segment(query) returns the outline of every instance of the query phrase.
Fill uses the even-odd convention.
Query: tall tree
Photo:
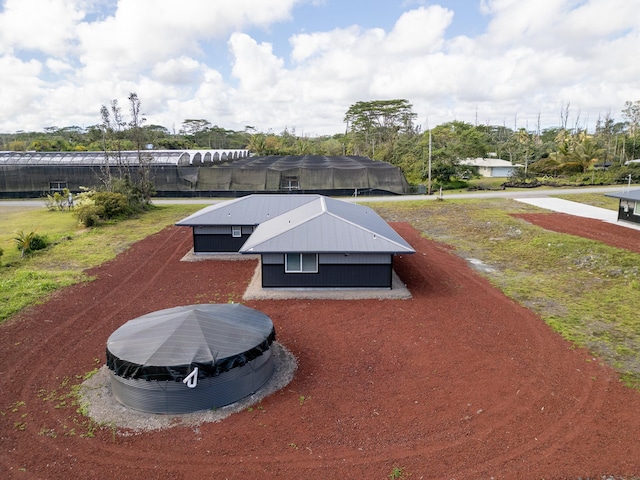
[[[266,137],[263,133],[258,133],[252,135],[247,146],[249,150],[257,155],[264,155],[266,152]]]
[[[622,111],[623,116],[626,120],[631,134],[635,135],[636,131],[640,128],[640,99],[634,102],[628,101],[625,102],[625,107]]]
[[[154,185],[151,173],[151,163],[153,159],[151,153],[147,151],[145,147],[146,143],[142,126],[146,119],[142,116],[141,109],[141,102],[135,92],[131,92],[128,98],[131,117],[129,124],[130,130],[130,135],[134,142],[137,154],[138,166],[136,173],[136,177],[133,181],[133,193],[140,196],[139,200],[145,203],[151,202],[151,197],[155,192]]]
[[[417,115],[412,110],[412,104],[403,99],[390,100],[360,101],[350,106],[345,115],[344,120],[347,125],[347,132],[351,138],[351,145],[354,154],[364,154],[374,157],[377,146],[382,145],[391,146],[399,134],[408,133],[414,130],[413,122]]]
[[[623,116],[626,120],[628,126],[630,139],[631,143],[628,148],[629,152],[631,158],[638,158],[638,153],[636,149],[638,145],[637,137],[640,132],[640,99],[633,102],[629,101],[625,102],[625,107],[622,111]]]
[[[120,151],[121,151],[118,134],[124,124],[121,117],[121,110],[116,99],[111,102],[109,107],[102,105],[100,109],[101,120],[100,129],[102,133],[102,148],[105,160],[101,166],[99,178],[105,189],[108,191],[113,191],[113,178],[111,168],[113,162],[119,166],[121,165],[118,159],[121,159]],[[114,154],[112,149],[114,145],[117,147]],[[112,163],[112,156],[114,158]]]
[[[208,130],[211,126],[211,122],[204,119],[185,119],[182,123],[181,133],[188,136],[193,136],[201,132]]]
[[[486,132],[469,123],[458,121],[453,121],[432,128],[432,177],[441,183],[448,183],[451,177],[461,174],[460,159],[485,157],[487,153],[487,146],[488,140]]]

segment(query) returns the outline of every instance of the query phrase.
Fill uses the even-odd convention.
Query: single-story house
[[[319,195],[275,194],[271,195],[251,195],[207,207],[175,224],[193,227],[194,253],[238,252],[244,254],[259,254],[261,259],[262,288],[392,288],[394,255],[415,253],[412,247],[376,213],[368,207]]]
[[[640,189],[635,190],[631,190],[623,192],[618,192],[605,194],[605,196],[619,199],[618,221],[625,221],[640,224]]]
[[[459,164],[475,167],[477,168],[479,174],[484,177],[497,177],[499,178],[504,177],[506,178],[512,175],[514,169],[523,167],[518,164],[514,165],[510,161],[494,158],[476,158],[474,159],[469,159],[461,160]]]
[[[179,226],[190,226],[193,230],[194,254],[227,253],[237,253],[259,224],[294,208],[316,199],[319,195],[291,194],[255,194],[211,205],[176,223]]]
[[[262,288],[392,288],[393,264],[393,255],[415,253],[412,247],[369,207],[321,196],[312,201],[292,209],[259,225],[240,249],[240,253],[261,254]]]

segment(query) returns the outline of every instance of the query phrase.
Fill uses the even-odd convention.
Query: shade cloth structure
[[[145,412],[173,414],[186,413],[219,407],[235,402],[255,392],[271,377],[274,367],[271,346],[275,338],[275,330],[271,319],[263,313],[240,304],[203,304],[176,307],[150,313],[129,321],[112,333],[107,342],[107,365],[111,372],[111,384],[114,397],[125,406]]]
[[[351,195],[357,192],[361,195],[373,192],[377,194],[404,194],[409,192],[409,185],[400,168],[385,162],[373,160],[367,157],[357,156],[285,155],[269,155],[265,156],[246,157],[226,163],[215,164],[209,169],[200,169],[197,181],[199,190],[228,191],[254,193],[270,192],[275,193],[293,192],[316,193],[328,195]]]
[[[409,184],[398,166],[361,156],[275,155],[252,157],[247,149],[209,149],[205,150],[158,150],[102,152],[0,152],[0,198],[39,197],[68,189],[74,193],[82,191],[84,187],[100,186],[105,175],[120,177],[125,167],[132,177],[143,174],[152,180],[157,197],[192,196],[237,197],[254,193],[315,193],[335,196],[403,194],[409,193]]]

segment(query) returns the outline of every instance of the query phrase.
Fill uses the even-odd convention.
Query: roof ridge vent
[[[326,199],[324,196],[320,196],[321,208],[323,212],[327,212]]]

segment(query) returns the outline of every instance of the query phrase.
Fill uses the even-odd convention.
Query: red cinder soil
[[[520,218],[528,222],[539,226],[543,228],[561,233],[566,233],[598,241],[612,246],[621,248],[640,253],[640,230],[635,229],[609,223],[594,219],[579,217],[560,213],[536,214],[513,214],[514,217]]]
[[[504,296],[445,247],[424,238],[408,224],[393,225],[417,252],[394,260],[397,272],[413,294],[412,300],[267,300],[246,303],[272,316],[279,341],[297,356],[299,368],[289,386],[263,400],[260,407],[235,414],[221,422],[127,435],[104,426],[87,439],[86,418],[61,401],[66,377],[79,384],[81,376],[104,362],[106,340],[113,331],[128,320],[154,310],[193,303],[238,301],[251,277],[256,261],[221,261],[179,262],[191,246],[190,230],[171,227],[134,245],[113,261],[91,271],[95,281],[68,288],[0,328],[0,470],[2,478],[67,479],[71,478],[252,479],[288,478],[321,479],[386,479],[396,466],[410,479],[534,479],[640,475],[640,393],[624,388],[613,371],[553,333],[539,317]]]

